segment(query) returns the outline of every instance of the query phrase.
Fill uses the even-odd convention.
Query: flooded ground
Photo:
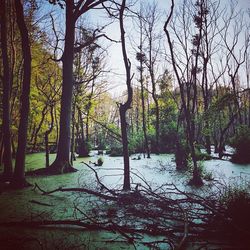
[[[0,193],[0,222],[21,221],[44,218],[51,220],[79,219],[81,215],[77,212],[75,208],[80,206],[87,214],[88,209],[92,209],[96,204],[95,198],[90,195],[82,193],[56,193],[44,196],[37,190],[34,191],[32,187],[27,189]],[[62,227],[57,228],[33,230],[29,229],[11,228],[0,228],[0,234],[4,231],[4,237],[2,242],[7,241],[10,237],[23,238],[33,237],[26,243],[25,249],[33,249],[37,243],[37,249],[135,249],[134,246],[129,246],[121,239],[119,244],[119,235],[101,232],[88,232],[81,229],[72,227],[66,230]],[[190,177],[185,173],[175,171],[174,155],[165,155],[152,155],[150,159],[143,158],[141,154],[141,159],[137,161],[138,155],[134,155],[130,157],[132,186],[139,184],[145,185],[146,183],[153,187],[168,183],[173,183],[181,190],[197,192],[210,192],[214,185],[213,182],[206,182],[203,188],[197,189],[186,185]],[[61,187],[69,188],[78,187],[85,187],[95,190],[96,185],[95,173],[82,163],[96,162],[100,156],[93,150],[91,157],[85,158],[77,158],[73,166],[79,170],[79,172],[55,176],[41,177],[27,177],[28,182],[32,184],[37,183],[43,190],[51,190]],[[238,182],[250,177],[250,164],[246,165],[239,165],[223,160],[209,160],[202,163],[206,172],[212,172],[213,179],[220,183]],[[107,155],[103,155],[103,166],[99,167],[93,167],[97,172],[102,182],[111,189],[121,189],[123,182],[123,157],[110,157]],[[45,166],[45,157],[43,153],[37,153],[26,156],[26,170],[32,170]],[[148,249],[144,246],[135,246],[139,249]],[[51,155],[49,160],[53,161],[56,155]],[[42,245],[35,239],[39,239],[43,242]],[[112,243],[112,239],[116,239],[115,243]],[[167,249],[165,245],[161,249]]]

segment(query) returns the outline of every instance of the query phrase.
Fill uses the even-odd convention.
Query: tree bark
[[[150,158],[150,153],[148,141],[147,131],[145,115],[145,106],[144,93],[144,89],[142,79],[141,77],[141,94],[142,110],[142,120],[143,130],[145,145],[147,156],[147,158]],[[142,71],[141,74],[142,76]]]
[[[53,109],[53,105],[50,106],[50,107],[51,123],[49,128],[45,133],[45,142],[46,158],[46,168],[50,167],[49,166],[49,152],[50,154],[49,150],[50,152],[49,147],[49,134],[51,133],[54,126],[54,120]]]
[[[34,133],[31,139],[32,142],[33,140],[32,150],[30,151],[34,152],[36,151],[37,141],[38,134],[43,124],[45,117],[47,113],[47,108],[48,110],[47,104],[46,104],[43,109],[41,114],[42,116],[37,128],[35,128]]]
[[[77,160],[76,159],[75,154],[75,116],[76,104],[75,99],[73,105],[72,120],[72,134],[71,143],[71,147],[70,162],[73,167],[73,161]]]
[[[29,100],[31,77],[31,56],[30,41],[28,32],[26,24],[24,18],[24,13],[23,6],[20,0],[16,0],[15,4],[17,23],[20,32],[22,48],[23,60],[23,67],[24,69],[22,85],[22,93],[20,115],[20,120],[18,132],[18,144],[17,148],[16,157],[15,168],[12,182],[13,186],[20,188],[27,185],[25,178],[25,158],[27,139],[27,131],[28,125],[29,107],[30,105]]]
[[[149,42],[148,54],[149,56],[149,61],[147,65],[149,72],[152,88],[152,97],[155,104],[155,153],[159,155],[160,150],[159,146],[160,128],[160,123],[159,118],[160,120],[159,108],[158,97],[156,91],[155,67],[155,63],[157,56],[157,54],[153,54],[155,49],[153,46],[153,32],[155,31],[156,9],[156,5],[151,8],[152,16],[153,17],[147,17],[149,18],[148,23],[149,27],[148,28],[147,35]]]
[[[77,107],[78,115],[78,133],[77,131],[78,136],[77,141],[77,152],[80,158],[81,157],[88,157],[89,155],[89,151],[88,146],[85,139],[84,130],[84,125],[82,112],[79,106]]]
[[[66,2],[66,26],[65,35],[64,52],[62,57],[63,69],[63,73],[62,92],[61,101],[60,124],[60,128],[58,144],[57,153],[56,159],[48,169],[50,173],[58,174],[68,172],[72,172],[76,170],[71,166],[69,157],[70,153],[70,145],[71,135],[70,130],[71,130],[70,126],[72,113],[71,109],[72,109],[73,80],[73,63],[74,51],[75,29],[75,18],[73,14],[74,8],[74,1],[70,0]]]
[[[129,155],[128,144],[127,129],[126,114],[127,110],[131,108],[131,107],[133,92],[131,84],[131,74],[130,76],[131,65],[129,60],[127,56],[125,40],[125,33],[123,21],[124,16],[124,12],[126,5],[126,0],[123,0],[119,11],[119,21],[121,36],[121,40],[123,59],[125,67],[126,73],[126,82],[128,94],[127,100],[124,104],[120,104],[119,109],[120,116],[121,122],[121,128],[122,140],[123,148],[124,170],[124,176],[123,189],[125,190],[129,190],[131,189],[130,184],[130,172]]]
[[[142,113],[142,123],[143,127],[144,143],[146,149],[147,157],[148,158],[150,158],[150,153],[148,141],[147,130],[146,122],[145,100],[144,92],[143,79],[143,56],[144,56],[142,48],[143,46],[142,28],[142,20],[140,17],[140,47],[139,45],[140,53],[140,57],[138,58],[139,60],[140,65],[139,69],[140,73],[140,81],[139,79],[141,90],[141,95]]]
[[[78,18],[83,14],[106,1],[107,0],[89,1],[81,1],[67,0],[66,2],[65,0],[66,20],[64,50],[62,58],[63,70],[62,94],[61,99],[60,126],[59,138],[58,142],[57,155],[55,160],[52,164],[47,170],[53,174],[57,174],[71,172],[77,171],[71,166],[70,161],[70,157],[71,129],[72,107],[73,85],[73,68],[74,52],[76,51],[74,47],[75,39],[75,25]],[[80,46],[82,50],[85,46]]]
[[[10,95],[11,83],[9,61],[8,55],[7,38],[7,30],[6,23],[7,25],[6,16],[6,1],[2,0],[0,3],[1,25],[1,48],[2,52],[3,72],[3,97],[2,101],[3,109],[2,125],[3,135],[3,161],[4,167],[3,178],[8,180],[12,177],[13,173],[12,161],[11,146],[11,142],[10,119]]]

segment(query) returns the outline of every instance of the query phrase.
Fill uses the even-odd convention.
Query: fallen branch
[[[117,197],[106,195],[99,192],[94,191],[89,189],[83,188],[64,188],[60,187],[56,189],[50,191],[46,191],[39,187],[37,183],[35,183],[34,188],[34,190],[37,189],[43,194],[41,195],[49,195],[56,192],[81,192],[93,195],[104,199],[109,200],[117,201]]]
[[[64,225],[73,226],[77,226],[83,229],[83,230],[92,231],[101,230],[108,231],[113,233],[117,233],[118,232],[124,236],[127,234],[131,234],[131,236],[130,236],[126,235],[126,238],[130,240],[129,241],[133,238],[132,235],[142,234],[146,234],[154,236],[166,235],[170,235],[174,232],[173,231],[167,229],[158,231],[154,231],[142,228],[128,227],[130,226],[124,225],[118,225],[111,221],[106,221],[108,222],[100,224],[98,223],[94,223],[84,222],[80,220],[44,220],[40,221],[22,221],[4,222],[0,223],[0,227],[29,227],[33,228],[38,227],[43,227],[55,225],[66,226]]]
[[[81,162],[84,164],[94,172],[95,174],[96,179],[98,183],[101,187],[101,189],[105,189],[106,190],[111,194],[115,196],[117,195],[117,193],[110,189],[105,186],[100,180],[98,176],[97,171],[88,164],[84,162]]]
[[[53,205],[41,202],[34,200],[29,200],[30,203],[32,203],[44,206],[51,206],[49,207],[53,206],[55,205]]]

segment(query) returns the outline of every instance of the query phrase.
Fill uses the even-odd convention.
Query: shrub
[[[204,170],[202,174],[203,179],[207,181],[211,181],[214,180],[212,172],[210,170],[209,172]]]
[[[231,223],[233,227],[227,229],[233,231],[231,232],[236,238],[236,239],[241,241],[244,236],[243,237],[242,232],[248,232],[249,230],[250,212],[249,214],[250,208],[250,196],[246,189],[235,187],[230,187],[223,195],[221,199],[221,203],[225,210],[225,217],[230,218]],[[237,227],[237,231],[235,230]]]
[[[110,156],[122,156],[123,155],[123,151],[122,147],[112,147],[110,151]]]
[[[214,195],[215,201],[213,202],[217,203],[216,200],[219,202],[216,205],[216,211],[214,215],[209,220],[211,227],[216,229],[217,234],[219,238],[230,242],[231,245],[236,245],[240,246],[236,249],[249,249],[244,246],[249,246],[250,242],[249,235],[250,208],[250,204],[249,181],[248,184],[240,183],[232,183],[229,185],[224,187],[218,197]]]
[[[235,163],[243,164],[247,164],[250,163],[250,156],[249,152],[250,146],[250,130],[249,128],[245,126],[241,126],[240,128],[239,126],[237,133],[231,140],[231,146],[235,148],[235,152],[232,157],[231,161]]]
[[[206,160],[210,160],[211,158],[211,156],[209,154],[201,152],[200,150],[195,150],[195,154],[196,158],[197,161]]]
[[[103,158],[101,157],[99,157],[97,161],[97,166],[102,166],[104,162]]]

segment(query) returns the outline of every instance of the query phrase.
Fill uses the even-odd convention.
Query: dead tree
[[[125,33],[123,20],[124,18],[124,13],[126,6],[126,0],[123,0],[120,7],[119,12],[119,21],[121,36],[121,42],[123,58],[124,63],[126,72],[126,76],[127,94],[128,92],[127,101],[124,103],[120,103],[119,106],[120,120],[121,118],[120,124],[121,122],[121,131],[123,148],[124,170],[124,178],[123,189],[126,190],[130,190],[130,170],[129,155],[128,144],[127,127],[126,114],[127,110],[131,108],[131,107],[133,92],[131,84],[132,77],[131,76],[131,64],[128,58],[126,50]]]
[[[197,101],[197,85],[198,63],[198,57],[200,45],[201,30],[201,26],[196,25],[198,29],[198,33],[193,38],[193,43],[194,47],[192,57],[193,57],[193,61],[190,66],[190,58],[186,54],[187,60],[187,65],[184,66],[187,72],[187,77],[185,80],[184,75],[185,70],[181,70],[181,67],[177,65],[178,58],[174,51],[174,46],[168,29],[171,19],[173,15],[174,7],[174,0],[172,0],[171,10],[166,22],[164,26],[164,31],[167,37],[167,41],[169,46],[171,60],[175,75],[179,86],[183,110],[186,123],[186,128],[185,130],[188,144],[193,163],[193,179],[189,182],[197,186],[202,185],[202,180],[199,171],[196,157],[195,152],[195,117]],[[187,47],[185,51],[187,52]]]
[[[147,129],[146,121],[145,102],[145,92],[143,75],[143,71],[144,67],[143,65],[145,62],[145,55],[143,52],[143,28],[142,19],[143,18],[139,17],[140,39],[139,52],[137,53],[136,58],[139,62],[139,65],[138,70],[140,74],[139,82],[140,82],[141,97],[142,113],[142,121],[144,140],[144,144],[146,149],[147,157],[148,158],[150,158],[150,153],[148,140]]]
[[[161,39],[160,35],[156,33],[157,25],[158,20],[159,22],[159,15],[156,2],[155,1],[152,5],[148,5],[148,9],[147,10],[144,14],[144,25],[145,37],[147,41],[148,45],[146,49],[147,51],[144,63],[146,66],[148,70],[150,78],[152,89],[152,96],[155,106],[155,137],[156,141],[155,146],[155,153],[159,155],[160,149],[159,145],[160,133],[160,114],[158,97],[157,90],[156,62],[159,56],[160,48],[160,39]]]

